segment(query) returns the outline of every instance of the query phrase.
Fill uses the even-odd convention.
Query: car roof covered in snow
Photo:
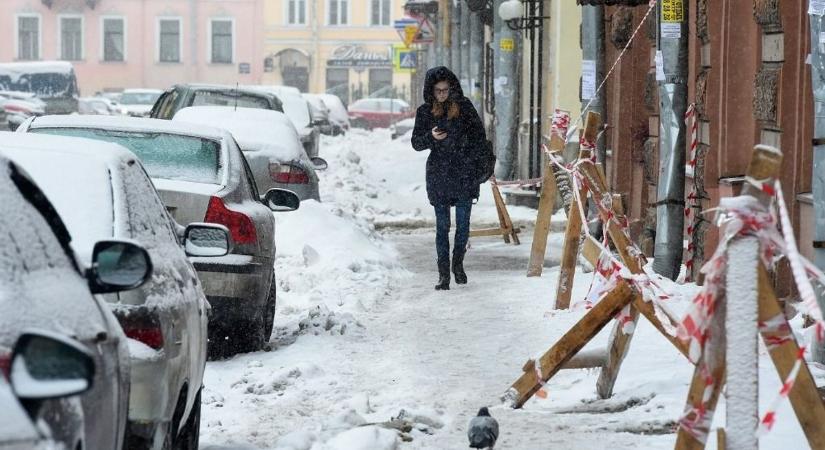
[[[138,161],[135,155],[120,145],[94,140],[71,137],[23,133],[10,133],[9,137],[4,136],[0,145],[0,152],[25,169],[50,199],[72,235],[72,247],[84,260],[88,260],[95,241],[116,236],[115,221],[116,200],[112,188],[113,177],[122,165],[134,164]]]
[[[132,131],[163,132],[173,134],[178,134],[216,140],[226,139],[228,135],[224,130],[202,124],[185,123],[159,119],[118,116],[90,115],[51,115],[36,118],[32,121],[29,128],[92,128],[113,130]]]
[[[280,161],[304,160],[308,159],[299,139],[295,126],[285,114],[274,110],[225,106],[196,106],[184,108],[178,111],[173,118],[172,122],[183,122],[199,124],[218,124],[232,134],[243,151],[259,151],[273,154]]]
[[[284,112],[299,130],[308,126],[311,121],[308,100],[304,98],[296,88],[290,88],[283,86],[246,86],[252,89],[257,89],[266,92],[270,92],[278,96],[283,105]]]
[[[127,93],[146,94],[159,94],[163,93],[163,91],[159,89],[139,88],[128,88],[130,89],[125,89],[121,92],[123,93]]]
[[[0,74],[12,76],[14,79],[24,74],[45,73],[55,73],[70,74],[73,70],[73,65],[67,61],[33,61],[31,62],[22,62],[0,63]]]

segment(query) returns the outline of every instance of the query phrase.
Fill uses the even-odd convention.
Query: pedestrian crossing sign
[[[403,44],[393,44],[393,67],[395,73],[414,73],[417,67],[418,55],[416,51],[408,48]]]

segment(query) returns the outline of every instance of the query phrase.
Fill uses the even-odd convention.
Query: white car
[[[313,121],[311,115],[310,103],[303,97],[297,89],[284,86],[247,86],[247,87],[273,93],[278,96],[283,104],[284,112],[294,125],[299,135],[301,142],[305,149],[308,157],[315,157],[319,155],[320,143],[320,126]]]
[[[338,96],[333,94],[324,93],[322,94],[306,94],[306,95],[319,98],[329,110],[329,119],[333,127],[333,135],[342,134],[349,130],[350,126],[349,114],[347,109],[342,100]]]
[[[152,279],[138,289],[104,296],[128,338],[131,375],[126,448],[197,448],[200,417],[200,395],[206,359],[208,304],[194,268],[186,256],[223,256],[229,251],[230,241],[225,226],[209,224],[190,224],[182,234],[167,212],[141,163],[135,155],[118,145],[79,138],[13,133],[13,138],[1,141],[36,139],[49,144],[2,151],[29,173],[51,200],[73,238],[72,245],[82,262],[89,262],[93,254],[94,243],[101,239],[127,239],[145,246],[153,263]]]
[[[139,117],[148,117],[151,110],[156,101],[164,91],[157,89],[125,89],[119,97],[120,113],[124,115]]]
[[[277,111],[253,108],[236,108],[224,106],[198,106],[184,108],[175,114],[173,121],[220,127],[229,131],[238,143],[248,162],[259,192],[266,192],[273,188],[287,189],[297,194],[300,200],[311,199],[320,200],[319,189],[319,181],[315,170],[324,170],[327,166],[326,161],[319,157],[310,158],[301,144],[295,127],[285,114]]]

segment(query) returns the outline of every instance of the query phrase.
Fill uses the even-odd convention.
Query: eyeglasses
[[[450,92],[450,88],[441,89],[437,88],[434,89],[435,94],[447,94]]]

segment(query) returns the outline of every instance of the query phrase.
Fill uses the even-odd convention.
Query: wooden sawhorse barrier
[[[755,448],[759,445],[756,433],[758,423],[758,334],[763,339],[780,378],[784,382],[792,371],[799,355],[800,348],[771,286],[768,272],[758,256],[761,250],[756,236],[740,235],[732,239],[727,254],[751,251],[757,256],[751,261],[753,265],[725,266],[728,283],[734,278],[757,281],[755,292],[737,292],[735,296],[720,295],[715,301],[716,310],[710,322],[709,332],[714,345],[705,345],[700,361],[706,363],[706,367],[697,366],[688,394],[686,409],[689,413],[681,421],[675,446],[676,450],[695,450],[705,448],[716,405],[726,376],[735,376],[736,383],[728,386],[728,429],[716,435],[721,448]],[[788,396],[811,449],[825,449],[825,409],[808,366],[803,360]],[[772,182],[780,171],[782,156],[778,149],[760,145],[755,148],[747,173],[750,179]],[[748,182],[742,189],[742,196],[750,196],[764,206],[770,205],[771,197]],[[744,329],[748,330],[744,348],[732,348],[730,330],[738,334]],[[734,429],[730,424],[743,418],[731,416],[742,409],[744,396],[747,415],[744,419],[748,426]],[[728,366],[730,351],[752,357],[747,363]],[[708,392],[707,373],[715,381]],[[741,374],[743,370],[755,374],[756,378]],[[735,343],[742,343],[738,335]],[[700,418],[698,411],[705,411]]]
[[[625,307],[630,305],[631,320],[635,324],[641,312],[683,355],[688,355],[687,346],[666,330],[676,328],[677,320],[664,311],[670,323],[666,326],[661,323],[652,304],[644,300],[640,292],[623,280],[619,280],[614,288],[605,294],[597,304],[546,352],[537,361],[530,359],[523,367],[523,373],[501,399],[514,408],[519,408],[540,389],[542,385],[560,370],[566,367],[586,344]],[[622,225],[624,218],[612,205],[612,198],[607,189],[603,175],[589,157],[578,162],[578,169],[584,181],[583,191],[589,191],[597,205],[605,205],[599,208],[601,220],[606,224],[607,232],[622,261],[631,273],[641,274],[644,258],[625,233]],[[610,396],[620,367],[628,349],[632,334],[625,334],[620,323],[614,326],[604,358],[595,358],[602,368],[597,386],[598,395],[604,399]],[[568,220],[569,235],[566,242],[576,241],[572,261],[567,263],[574,268],[579,245],[581,224],[578,231],[570,232],[570,222],[576,217],[581,221],[581,216],[578,211],[578,202],[573,202]],[[588,240],[593,238],[588,237],[584,246],[584,254],[595,266],[600,252],[598,244]],[[585,138],[590,128],[594,138],[600,117],[591,111],[588,115]],[[569,279],[571,288],[573,279],[572,273]],[[584,204],[585,196],[579,197]]]
[[[521,245],[518,236],[520,229],[514,227],[511,219],[498,186],[495,181],[495,177],[491,177],[491,187],[499,221],[500,226],[497,228],[492,228],[473,230],[470,231],[470,237],[498,236],[502,236],[505,243],[511,243],[511,238],[514,245]]]

